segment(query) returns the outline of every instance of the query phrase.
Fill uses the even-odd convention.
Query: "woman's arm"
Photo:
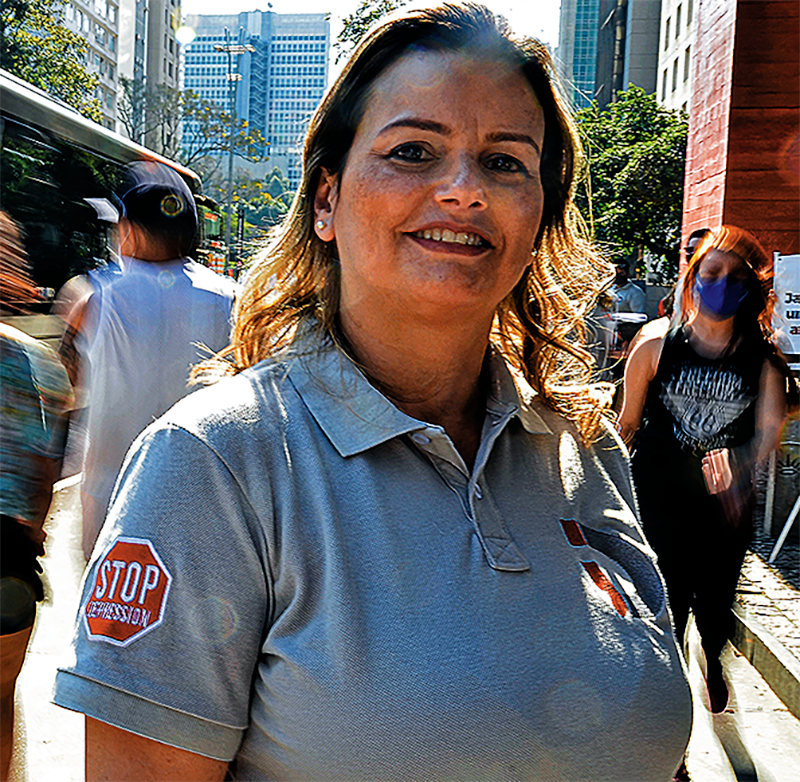
[[[786,395],[783,376],[768,358],[764,363],[762,370],[756,410],[756,432],[754,440],[754,458],[756,462],[761,462],[767,459],[770,453],[777,448],[780,442],[780,434],[786,419],[787,412]]]
[[[746,450],[748,454],[744,461],[745,472],[749,474],[752,465],[765,461],[771,452],[779,446],[780,434],[787,414],[785,389],[782,375],[773,365],[770,360],[766,359],[762,369],[756,406],[755,436]],[[725,448],[710,452],[703,459],[703,471],[709,494],[721,494],[735,487],[737,479],[731,461],[730,449]]]
[[[668,319],[664,318],[646,325],[635,340],[631,354],[628,359],[625,370],[623,392],[623,404],[618,423],[618,430],[624,442],[628,445],[640,426],[649,384],[655,376],[669,323]]]
[[[86,717],[86,760],[85,773],[87,782],[220,782],[224,779],[228,766],[228,762],[210,758],[151,740],[91,718]]]

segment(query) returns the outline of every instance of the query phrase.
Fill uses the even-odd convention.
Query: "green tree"
[[[274,167],[270,173],[261,180],[244,180],[238,183],[234,196],[234,203],[244,203],[247,223],[254,229],[257,234],[279,223],[287,213],[294,195],[289,182],[278,167]]]
[[[182,134],[180,156],[181,162],[188,166],[193,166],[199,161],[213,156],[221,163],[223,154],[230,150],[231,116],[216,103],[201,98],[197,93],[188,90],[181,93],[178,111],[180,115]],[[234,130],[234,156],[252,162],[259,162],[267,158],[267,142],[262,133],[245,120],[237,119]]]
[[[212,175],[222,164],[229,149],[230,129],[230,114],[223,110],[219,104],[202,99],[193,91],[181,91],[165,85],[146,87],[142,83],[122,77],[120,81],[118,116],[127,134],[130,138],[167,157],[176,159],[188,166],[203,168],[206,176]],[[261,132],[243,120],[237,120],[234,132],[234,156],[252,162],[259,162],[265,159],[268,145]]]
[[[362,0],[354,12],[343,19],[343,28],[333,45],[337,49],[336,62],[345,57],[353,50],[364,35],[378,20],[407,4],[409,0]]]
[[[16,49],[16,43],[7,31],[14,31],[22,21],[28,11],[28,0],[0,0],[0,67],[9,72],[14,66],[14,53]]]
[[[98,85],[97,76],[88,72],[85,67],[88,45],[82,37],[63,26],[63,4],[57,0],[2,0],[0,7],[0,67],[73,106],[84,115],[95,121],[102,120],[101,106],[94,93]]]
[[[642,89],[631,85],[628,90],[618,93],[615,101],[602,110],[595,104],[576,113],[576,119],[589,163],[589,178],[586,188],[578,190],[577,201],[586,219],[593,226],[595,238],[613,256],[641,257],[643,250],[658,258],[655,270],[665,283],[674,280],[678,270],[688,120],[684,113],[666,109]]]

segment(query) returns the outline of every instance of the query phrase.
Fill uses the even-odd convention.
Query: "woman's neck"
[[[470,470],[476,456],[485,414],[487,392],[483,369],[489,338],[490,323],[476,327],[454,319],[449,323],[429,323],[420,319],[389,320],[383,315],[379,318],[371,318],[364,312],[342,312],[340,320],[341,328],[356,358],[365,369],[374,385],[406,414],[423,421],[444,427]],[[391,332],[386,329],[387,321],[392,323]]]
[[[729,347],[733,347],[731,343],[734,338],[734,316],[723,320],[715,320],[706,316],[700,311],[696,311],[687,324],[690,335],[690,340],[694,348],[699,352],[713,357],[726,351]]]

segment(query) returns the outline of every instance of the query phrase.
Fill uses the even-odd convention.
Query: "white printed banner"
[[[800,354],[800,255],[788,255],[782,256],[775,253],[775,265],[774,288],[776,296],[775,318],[774,324],[778,337],[778,344],[785,354]]]

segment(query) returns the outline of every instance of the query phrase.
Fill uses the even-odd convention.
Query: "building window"
[[[678,77],[678,61],[676,58],[673,63],[672,74],[672,91],[675,91],[677,87]]]
[[[687,28],[691,23],[693,12],[693,0],[688,0],[687,9],[687,15],[686,20]]]
[[[108,43],[108,47],[111,52],[115,51],[116,45],[116,39],[114,35],[109,34]]]
[[[666,69],[663,71],[662,86],[662,100],[666,100],[667,94],[667,85],[668,73]]]
[[[682,5],[679,4],[676,13],[675,36],[676,40],[678,39],[680,32],[681,21],[682,9]]]
[[[691,47],[687,47],[684,54],[684,68],[683,79],[686,83],[689,79],[691,54],[690,56]]]
[[[111,24],[115,24],[117,20],[117,8],[112,5],[108,5],[108,18]]]
[[[168,65],[168,72],[170,77],[174,76],[173,75],[173,64],[170,62]]]
[[[671,24],[671,20],[669,17],[666,22],[664,42],[664,47],[665,51],[668,48],[670,35]]]
[[[75,17],[75,8],[71,3],[67,3],[65,9],[65,16],[68,21],[74,21]]]

